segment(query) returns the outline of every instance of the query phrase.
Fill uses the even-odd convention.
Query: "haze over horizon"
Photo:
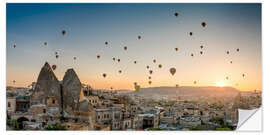
[[[82,83],[91,85],[94,89],[134,89],[134,82],[138,83],[142,88],[148,87],[173,86],[177,85],[182,86],[231,86],[242,91],[251,90],[262,90],[261,31],[261,4],[190,4],[186,3],[172,4],[85,4],[21,4],[7,3],[7,72],[6,86],[26,86],[36,81],[41,68],[47,60],[50,65],[58,66],[54,72],[59,80],[62,80],[66,70],[73,67]],[[168,70],[172,67],[176,67],[176,73],[172,76]],[[112,57],[120,58],[121,62],[112,61]],[[147,65],[152,69],[154,74],[150,75]],[[59,59],[54,58],[56,50],[59,54]],[[207,23],[205,29],[201,25],[202,21]],[[67,31],[66,36],[61,34],[62,29]],[[148,85],[149,75],[151,78],[152,84]],[[180,16],[173,16],[176,11]],[[124,46],[127,46],[127,51],[123,50]],[[187,33],[193,32],[192,37]],[[162,63],[162,68],[157,67]],[[49,43],[44,46],[44,42]],[[108,41],[108,45],[103,44]],[[16,43],[16,48],[12,47]],[[203,50],[199,47],[203,45]],[[175,48],[180,49],[175,52]],[[235,50],[239,48],[239,53]],[[202,56],[199,51],[203,51]],[[225,53],[230,50],[230,54]],[[97,60],[97,55],[101,56]],[[106,73],[106,77],[101,76]],[[193,53],[194,57],[189,56]],[[154,58],[157,62],[153,63]],[[118,74],[120,69],[122,73]]]

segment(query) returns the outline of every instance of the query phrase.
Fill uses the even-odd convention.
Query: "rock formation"
[[[47,104],[47,101],[48,97],[55,97],[57,101],[58,102],[60,106],[62,104],[61,101],[61,92],[59,82],[57,78],[53,72],[50,65],[46,62],[42,68],[39,74],[35,88],[31,98],[33,104]]]
[[[72,112],[70,111],[74,110],[78,109],[79,102],[81,90],[82,90],[82,85],[77,75],[73,69],[68,69],[65,74],[62,82],[63,100],[63,109],[67,111],[68,112]]]

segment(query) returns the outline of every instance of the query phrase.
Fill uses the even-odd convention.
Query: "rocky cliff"
[[[77,109],[79,102],[80,94],[82,89],[82,85],[77,75],[73,69],[68,69],[65,74],[62,82],[63,100],[63,109],[69,112],[70,112],[72,108],[72,110]]]
[[[31,99],[33,104],[46,104],[48,97],[56,97],[58,103],[61,104],[61,92],[59,82],[57,78],[52,70],[50,65],[46,62],[42,68],[39,74],[35,88],[33,93],[31,97]]]

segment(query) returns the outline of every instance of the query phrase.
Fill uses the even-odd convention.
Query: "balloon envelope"
[[[140,86],[139,85],[135,85],[135,90],[138,91],[140,90]]]
[[[206,26],[206,22],[202,22],[201,24],[204,28]]]
[[[52,65],[52,69],[55,70],[56,69],[56,65]]]
[[[173,76],[176,72],[176,69],[174,68],[170,68],[170,72]]]

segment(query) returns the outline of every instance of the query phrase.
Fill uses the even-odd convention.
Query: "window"
[[[52,100],[52,103],[55,104],[55,100]]]
[[[8,103],[8,107],[11,107],[11,105],[9,101]]]

